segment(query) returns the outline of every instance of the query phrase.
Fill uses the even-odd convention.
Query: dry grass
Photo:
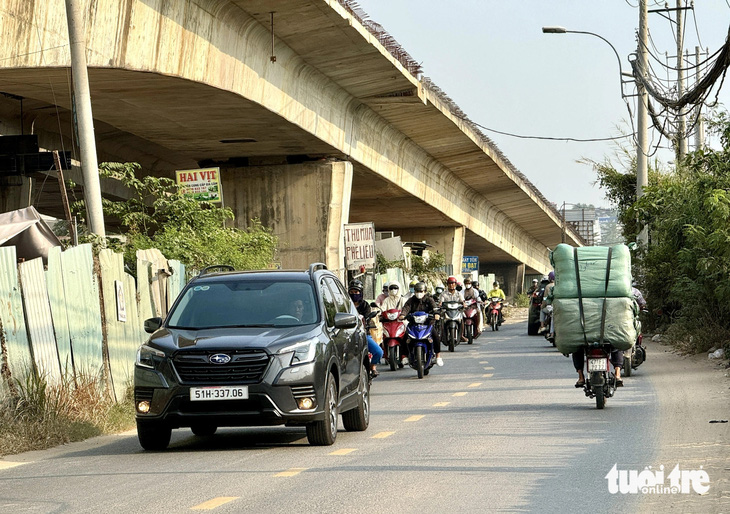
[[[88,376],[77,377],[75,381],[64,378],[61,384],[50,385],[44,377],[37,378],[31,372],[22,380],[15,380],[12,385],[12,393],[0,403],[0,455],[17,454],[25,451],[42,449],[99,435],[121,431],[133,427],[134,415],[131,389],[123,402],[116,403],[105,393],[100,378]]]

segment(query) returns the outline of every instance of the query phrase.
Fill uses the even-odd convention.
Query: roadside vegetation
[[[608,198],[617,206],[625,240],[635,241],[638,228],[637,220],[647,226],[650,240],[648,247],[638,249],[634,262],[634,275],[648,303],[649,314],[644,322],[648,328],[664,333],[664,340],[689,353],[697,353],[723,347],[727,355],[730,350],[730,262],[730,119],[726,111],[715,115],[709,124],[708,132],[720,137],[721,149],[704,148],[689,154],[672,169],[661,169],[655,164],[649,175],[649,184],[640,200],[636,199],[635,179],[636,161],[627,157],[617,168],[611,163],[594,164],[601,185],[609,190]]]
[[[37,377],[29,369],[24,379],[10,381],[10,393],[0,407],[0,455],[10,455],[32,450],[43,449],[100,435],[109,434],[130,429],[134,426],[134,411],[130,387],[127,397],[121,402],[116,402],[106,394],[103,382],[97,378],[85,376],[78,377],[74,380],[65,379],[59,384],[52,385],[43,377]]]

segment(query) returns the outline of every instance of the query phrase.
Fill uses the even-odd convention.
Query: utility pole
[[[683,12],[683,0],[677,0],[676,4],[677,6],[677,82],[678,98],[681,98],[685,90],[684,75],[684,54],[683,41],[684,35]],[[686,115],[681,107],[678,112],[677,149],[677,158],[680,162],[687,153]]]
[[[704,145],[704,125],[701,112],[702,104],[698,104],[696,113],[695,144],[696,150],[701,149]],[[695,83],[698,84],[700,80],[699,76],[700,52],[700,47],[696,45],[695,50],[696,76]]]
[[[69,37],[74,96],[77,118],[77,123],[84,190],[84,194],[90,231],[95,234],[104,238],[105,232],[97,157],[87,69],[84,18],[78,0],[65,0]]]
[[[648,184],[648,94],[641,82],[637,81],[638,96],[639,98],[637,114],[637,170],[636,187],[637,199],[642,198],[644,189]],[[639,0],[639,29],[638,62],[641,74],[645,75],[648,68],[648,17],[647,0]],[[648,244],[648,233],[646,227],[641,227],[636,241],[645,248]]]

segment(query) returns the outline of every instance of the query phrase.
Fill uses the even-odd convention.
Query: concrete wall
[[[280,258],[283,269],[305,269],[313,262],[323,262],[332,270],[338,270],[344,278],[344,242],[343,225],[348,222],[352,179],[352,166],[350,162],[335,161],[300,164],[221,169],[224,205],[234,210],[236,227],[245,228],[251,219],[257,218],[280,238]]]
[[[466,231],[465,227],[461,226],[459,227],[443,227],[405,230],[401,229],[395,231],[395,234],[400,236],[403,242],[419,242],[423,241],[434,246],[431,250],[445,255],[445,265],[452,265],[454,270],[460,270],[464,251],[464,246]]]

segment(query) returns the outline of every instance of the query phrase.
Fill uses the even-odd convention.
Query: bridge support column
[[[31,205],[32,189],[32,179],[24,176],[16,176],[12,177],[7,177],[0,180],[0,212],[7,212],[27,207]]]
[[[331,162],[315,162],[292,165],[260,166],[221,169],[224,205],[234,210],[236,227],[245,228],[252,219],[257,218],[280,239],[279,252],[282,269],[305,269],[313,262],[323,262],[344,279],[344,235],[343,224],[348,223],[353,171],[351,162],[335,161]]]
[[[400,229],[396,232],[401,238],[403,242],[424,241],[434,247],[433,250],[445,255],[445,261],[446,265],[453,265],[453,274],[460,274],[465,242],[466,228],[462,226],[441,227],[417,229]]]

